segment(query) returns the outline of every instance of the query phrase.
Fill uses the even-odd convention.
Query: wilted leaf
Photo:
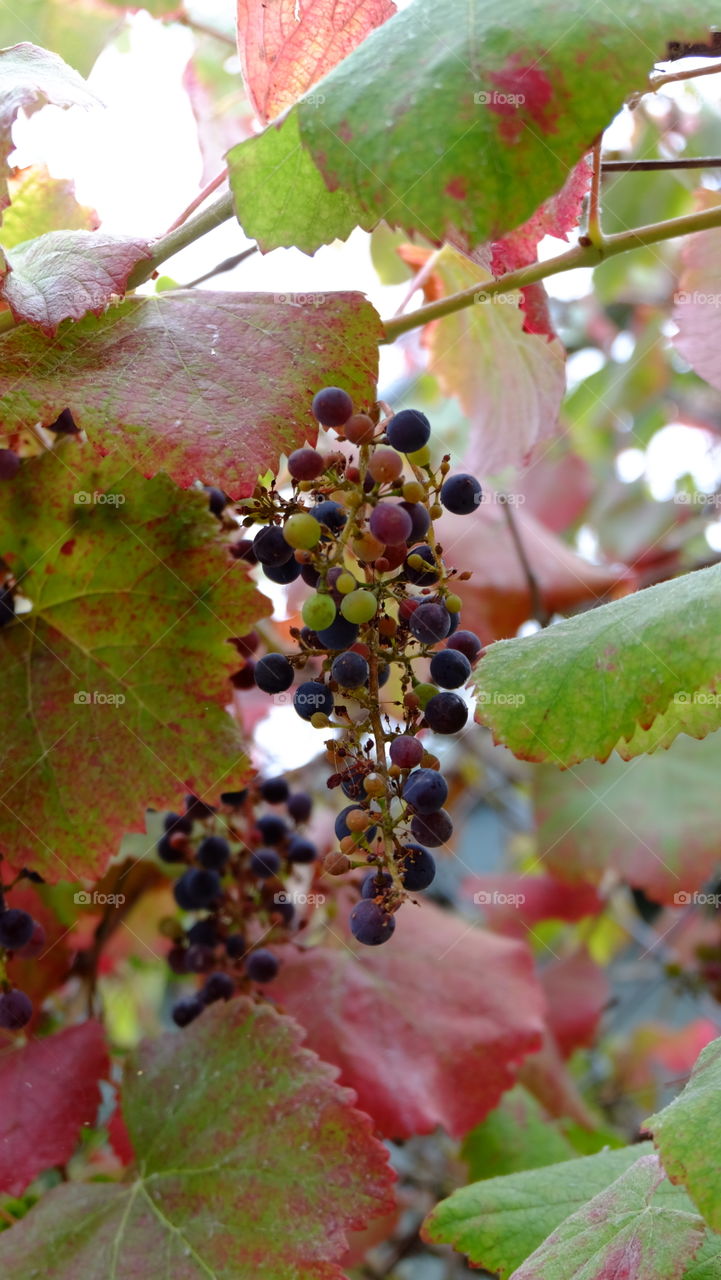
[[[701,1052],[688,1083],[671,1104],[645,1121],[642,1127],[652,1134],[669,1177],[673,1182],[682,1184],[709,1225],[717,1231],[721,1226],[721,1183],[717,1156],[719,1136],[718,1100],[721,1087],[721,1039],[716,1039]]]
[[[317,425],[309,410],[313,394],[326,384],[345,386],[360,407],[376,400],[378,315],[359,293],[317,295],[318,303],[295,304],[291,295],[252,294],[176,291],[149,297],[127,299],[99,318],[87,317],[77,324],[65,323],[53,340],[22,326],[0,338],[0,419],[7,434],[38,421],[50,424],[66,406],[99,451],[120,453],[146,475],[163,470],[184,487],[198,479],[222,486],[230,496],[248,496],[260,474],[276,466],[280,454],[316,438]]]
[[[10,204],[4,215],[0,237],[5,250],[13,249],[17,245],[55,230],[96,230],[99,224],[97,214],[91,209],[80,205],[75,198],[73,183],[69,180],[52,178],[44,166],[22,169],[9,183]]]
[[[345,1232],[392,1208],[391,1176],[384,1147],[373,1137],[368,1119],[353,1108],[351,1094],[335,1085],[332,1070],[299,1045],[299,1029],[268,1007],[239,1000],[209,1009],[180,1036],[171,1033],[143,1045],[128,1070],[122,1104],[139,1168],[122,1184],[66,1184],[49,1193],[18,1225],[0,1235],[0,1265],[4,1280],[27,1280],[32,1273],[68,1280],[154,1280],[167,1275],[176,1280],[232,1280],[261,1275],[278,1280],[343,1280],[335,1260],[344,1252]]]

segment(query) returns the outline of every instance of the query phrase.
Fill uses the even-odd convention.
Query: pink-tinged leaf
[[[433,905],[404,908],[391,943],[376,950],[355,945],[337,921],[328,929],[327,944],[300,953],[288,951],[274,987],[279,1003],[305,1027],[310,1045],[323,1059],[339,1065],[342,1082],[355,1088],[361,1106],[386,1136],[403,1137],[430,1132],[439,1124],[458,1137],[483,1119],[513,1082],[519,1062],[541,1042],[543,1004],[528,950],[521,943],[483,932]]]
[[[451,566],[473,570],[472,580],[458,584],[457,589],[463,600],[464,626],[476,631],[485,643],[515,636],[520,625],[531,617],[533,609],[526,576],[508,527],[502,505],[487,491],[480,509],[471,516],[444,515],[438,526],[439,537]],[[527,558],[537,580],[542,603],[549,614],[566,611],[585,600],[598,601],[618,587],[628,590],[634,581],[633,573],[623,565],[593,565],[584,560],[519,505],[514,511],[515,522]]]
[[[394,0],[307,0],[301,5],[295,0],[237,0],[237,40],[244,81],[249,98],[259,118],[265,123],[276,117],[348,55],[370,32],[396,13]]]
[[[82,1126],[94,1123],[100,1100],[99,1080],[107,1075],[109,1065],[103,1030],[97,1022],[90,1021],[65,1029],[44,1039],[32,1040],[22,1045],[13,1043],[0,1051],[0,1191],[17,1197],[39,1173],[53,1166],[65,1163],[74,1152]]]
[[[536,261],[538,244],[547,235],[563,238],[579,225],[583,202],[590,188],[591,174],[590,156],[585,156],[574,166],[560,191],[542,204],[526,222],[492,244],[492,273],[497,276],[530,264]]]
[[[178,1280],[235,1280],[265,1277],[271,1280],[344,1280],[338,1261],[346,1250],[348,1232],[393,1209],[392,1178],[385,1147],[374,1137],[369,1119],[353,1108],[353,1094],[335,1084],[333,1069],[300,1046],[301,1028],[269,1007],[239,999],[212,1007],[181,1034],[169,1033],[141,1046],[128,1068],[122,1104],[139,1166],[132,1180],[119,1185],[67,1184],[47,1194],[16,1227],[0,1234],[0,1272],[5,1280],[27,1280],[33,1274],[71,1280],[158,1280],[163,1275]]]
[[[595,491],[595,479],[587,461],[569,450],[558,457],[551,455],[543,455],[526,470],[514,487],[526,516],[531,516],[554,533],[562,533],[581,518]]]
[[[220,293],[188,290],[125,300],[98,318],[89,315],[77,323],[65,322],[53,339],[23,325],[0,338],[0,419],[6,435],[36,423],[51,424],[66,407],[100,453],[118,453],[148,476],[164,470],[182,487],[199,480],[221,486],[231,497],[248,496],[260,474],[277,466],[279,455],[316,438],[317,425],[309,410],[314,393],[324,385],[340,385],[349,391],[360,409],[375,401],[380,320],[374,309],[357,292],[317,295],[319,305],[296,305],[292,295]]]
[[[692,234],[685,240],[682,252],[683,268],[674,297],[673,320],[678,327],[678,334],[673,340],[674,345],[698,375],[717,389],[721,389],[721,344],[719,340],[721,329],[721,227]],[[716,191],[701,189],[696,194],[696,206],[700,212],[721,205],[721,195]]]
[[[573,922],[603,911],[603,901],[593,887],[585,884],[571,885],[562,882],[549,875],[528,876],[512,873],[468,877],[462,884],[464,896],[472,899],[482,913],[487,924],[495,930],[520,936],[541,921],[555,919]]]
[[[511,1280],[665,1280],[680,1280],[704,1240],[705,1225],[700,1216],[670,1207],[665,1201],[654,1202],[654,1194],[665,1178],[664,1171],[655,1155],[644,1155],[613,1183],[564,1221],[524,1263],[514,1271]]]
[[[75,197],[73,181],[52,178],[44,165],[17,171],[9,183],[10,205],[5,213],[2,225],[2,244],[6,251],[29,240],[34,240],[50,231],[63,230],[97,230],[99,223],[98,215],[93,209],[79,204]]]
[[[518,1080],[541,1104],[550,1115],[556,1118],[569,1117],[588,1130],[595,1130],[598,1122],[590,1112],[566,1066],[550,1027],[546,1024],[541,1048],[530,1056],[522,1063],[518,1073]]]
[[[21,43],[8,48],[0,49],[0,214],[9,202],[7,179],[12,172],[6,160],[13,149],[12,127],[20,110],[30,114],[49,102],[63,108],[77,105],[87,108],[103,105],[90,91],[81,76],[54,53],[29,43]]]
[[[658,1103],[661,1090],[666,1090],[671,1086],[678,1089],[685,1083],[701,1051],[717,1037],[718,1026],[708,1018],[696,1018],[682,1027],[672,1028],[660,1022],[643,1023],[635,1028],[631,1036],[613,1051],[614,1067],[614,1085],[623,1096],[631,1096],[638,1107],[649,1110]]]
[[[150,256],[146,242],[107,235],[101,232],[58,230],[21,244],[8,255],[9,272],[3,282],[0,295],[8,304],[16,321],[31,323],[52,337],[60,324],[65,319],[79,320],[88,313],[98,316],[103,312],[113,297],[124,294],[130,273],[137,264]]]
[[[578,1048],[593,1044],[601,1017],[609,1002],[611,993],[607,976],[604,970],[592,960],[586,949],[550,962],[541,971],[539,976],[548,1002],[548,1022],[562,1055],[567,1058]]]

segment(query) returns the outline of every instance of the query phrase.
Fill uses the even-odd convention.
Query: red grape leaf
[[[610,987],[605,971],[594,962],[585,949],[573,954],[552,960],[538,974],[548,1001],[548,1022],[562,1055],[568,1058],[576,1048],[590,1045],[595,1037],[600,1019],[610,1000]]]
[[[3,281],[0,296],[8,303],[16,321],[32,323],[50,336],[54,335],[60,323],[66,319],[78,320],[88,313],[99,316],[114,296],[125,292],[129,274],[137,263],[150,256],[146,242],[113,236],[100,232],[57,230],[21,244],[8,255],[9,272]]]
[[[334,1082],[334,1071],[301,1046],[301,1029],[269,1007],[241,999],[212,1007],[180,1035],[174,1032],[142,1045],[128,1068],[123,1104],[139,1167],[125,1184],[67,1184],[51,1192],[15,1227],[0,1234],[0,1270],[4,1280],[27,1280],[34,1271],[61,1280],[152,1280],[172,1275],[174,1280],[237,1280],[241,1277],[267,1277],[273,1280],[343,1280],[336,1260],[345,1252],[346,1232],[393,1208],[392,1176],[382,1144],[373,1136],[369,1119],[353,1108],[353,1096]]]
[[[26,42],[0,49],[0,214],[9,202],[7,179],[12,172],[6,160],[13,149],[12,127],[20,109],[28,115],[47,103],[62,107],[78,105],[83,107],[100,106],[100,101],[89,90],[81,76],[54,53]]]
[[[337,922],[328,931],[327,944],[299,953],[288,950],[274,987],[278,1000],[307,1030],[309,1043],[323,1059],[339,1065],[342,1081],[357,1090],[359,1103],[386,1136],[403,1137],[432,1131],[439,1124],[458,1137],[483,1119],[513,1082],[517,1065],[541,1042],[543,1003],[526,946],[471,927],[458,917],[429,904],[404,908],[390,944],[374,949],[360,946],[341,936]]]
[[[275,0],[270,4],[261,0],[237,0],[237,40],[243,75],[249,99],[260,119],[265,123],[279,115],[363,41],[369,32],[383,23],[397,11],[393,0],[308,0],[301,6],[294,0]]]
[[[562,882],[549,875],[523,875],[515,873],[503,873],[494,875],[471,876],[464,880],[462,888],[465,896],[473,898],[489,927],[501,932],[522,936],[528,928],[544,920],[553,919],[575,922],[587,916],[598,914],[604,907],[603,901],[592,886],[586,884],[572,885]]]
[[[518,1072],[518,1080],[542,1105],[550,1115],[557,1118],[570,1117],[583,1127],[591,1131],[596,1128],[597,1122],[589,1111],[562,1057],[560,1050],[550,1027],[546,1024],[541,1048],[525,1059]]]
[[[555,457],[552,453],[544,454],[526,469],[514,487],[517,491],[519,505],[523,505],[525,516],[531,516],[552,532],[561,533],[580,519],[594,494],[596,485],[592,470],[587,461],[569,450]]]
[[[463,625],[478,633],[484,643],[515,636],[519,626],[532,615],[532,607],[527,580],[511,536],[501,504],[486,493],[480,509],[472,516],[444,515],[438,526],[439,539],[452,566],[473,571],[473,579],[458,584],[457,590],[463,601]],[[593,565],[582,559],[519,505],[514,511],[515,522],[526,555],[538,583],[542,603],[549,613],[563,612],[584,601],[602,598],[621,584],[627,587],[633,583],[633,573],[622,565]]]
[[[98,462],[87,446],[72,441],[24,463],[15,480],[0,487],[0,550],[33,608],[1,629],[0,651],[5,713],[0,730],[0,757],[3,761],[3,797],[0,806],[0,838],[14,864],[27,863],[53,881],[100,873],[126,830],[141,829],[146,806],[162,807],[181,790],[222,790],[229,767],[239,779],[246,765],[235,724],[224,710],[238,656],[227,639],[246,630],[271,607],[238,563],[231,560],[218,520],[209,513],[204,492],[181,492],[166,475],[146,481],[115,456]]]
[[[2,242],[5,250],[54,230],[96,230],[100,224],[96,211],[78,203],[75,197],[74,184],[69,180],[52,178],[45,166],[33,166],[16,172],[9,185],[11,203],[5,214],[2,225]]]
[[[109,1064],[103,1030],[98,1022],[88,1021],[43,1039],[31,1040],[22,1045],[14,1043],[0,1050],[0,1191],[17,1196],[44,1170],[67,1161],[74,1152],[82,1125],[94,1123],[100,1100],[99,1080],[107,1075]]]
[[[538,244],[547,234],[561,239],[578,226],[581,217],[582,205],[590,187],[591,175],[590,156],[584,156],[574,167],[558,193],[552,196],[539,207],[526,222],[493,243],[492,270],[496,276],[536,262]]]
[[[188,290],[126,300],[99,317],[88,316],[78,323],[65,322],[52,340],[22,325],[0,338],[0,419],[6,435],[39,421],[48,425],[67,407],[98,451],[120,453],[145,475],[165,471],[182,487],[199,480],[221,485],[231,497],[249,496],[259,475],[276,466],[279,455],[316,438],[317,425],[309,410],[313,394],[325,384],[344,386],[362,408],[375,400],[380,321],[374,309],[357,293],[306,295],[304,305],[294,302],[294,295],[240,294]]]
[[[675,306],[672,317],[679,330],[673,341],[675,346],[699,376],[716,388],[721,390],[721,355],[719,349],[719,308],[721,304],[721,229],[716,228],[692,234],[686,238],[682,251],[683,268],[674,297]],[[718,191],[701,189],[696,194],[696,207],[701,211],[718,206],[721,201]]]

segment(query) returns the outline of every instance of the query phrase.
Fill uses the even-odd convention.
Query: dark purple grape
[[[193,943],[187,949],[185,955],[185,969],[187,973],[205,973],[212,969],[215,962],[214,948],[200,943]]]
[[[331,670],[331,678],[344,688],[351,689],[356,689],[367,684],[369,679],[369,665],[365,658],[357,652],[351,650],[340,654],[333,662]]]
[[[365,900],[374,898],[379,895],[383,894],[384,890],[390,887],[393,883],[391,875],[386,871],[380,871],[371,870],[365,876],[361,885],[361,898]]]
[[[281,866],[281,859],[279,854],[273,849],[260,848],[253,853],[250,860],[250,870],[252,874],[261,879],[267,879],[276,876]]]
[[[459,651],[466,656],[471,664],[475,662],[482,650],[482,644],[480,639],[475,633],[465,630],[459,630],[453,635],[452,639],[449,638],[446,644],[446,649]]]
[[[424,447],[430,438],[431,426],[427,417],[420,410],[406,409],[400,411],[391,418],[386,427],[386,438],[392,447],[402,453],[415,453]]]
[[[45,929],[39,921],[34,921],[33,926],[33,933],[31,939],[23,947],[18,949],[18,954],[27,958],[36,958],[44,952],[47,944],[47,937]]]
[[[201,1014],[205,1006],[199,996],[184,997],[176,1003],[172,1009],[171,1016],[173,1020],[178,1027],[182,1028],[188,1025]]]
[[[298,792],[290,795],[287,802],[287,810],[292,819],[297,823],[302,823],[308,820],[312,811],[313,803],[312,798],[307,794],[303,792]]]
[[[451,836],[453,829],[453,825],[448,812],[442,809],[438,812],[425,815],[415,814],[411,824],[411,832],[415,840],[425,846],[438,847],[444,844]]]
[[[476,510],[481,501],[482,495],[481,485],[475,477],[465,473],[461,473],[447,477],[440,490],[440,499],[443,506],[450,512],[461,515],[471,513]]]
[[[424,710],[425,721],[429,728],[434,732],[441,734],[453,734],[458,732],[466,725],[468,718],[468,707],[462,698],[457,694],[450,692],[442,692],[433,696],[427,704]]]
[[[417,813],[424,814],[434,813],[442,809],[448,795],[448,786],[441,774],[434,769],[418,769],[409,775],[403,787],[402,794],[403,798]]]
[[[11,908],[0,912],[0,946],[12,950],[16,950],[26,945],[31,939],[33,934],[34,922],[31,914],[16,908]]]
[[[11,480],[16,474],[20,467],[20,458],[12,449],[0,449],[0,480]]]
[[[279,968],[279,962],[273,953],[263,948],[250,953],[245,962],[245,972],[252,981],[259,983],[267,983],[275,977]]]
[[[171,948],[166,957],[167,962],[172,972],[178,975],[183,975],[187,972],[186,967],[186,949],[180,945],[176,945]]]
[[[431,519],[428,509],[420,502],[411,503],[411,502],[402,501],[399,505],[406,510],[412,521],[412,528],[408,543],[421,542],[430,527]]]
[[[203,868],[189,868],[174,885],[174,896],[179,906],[184,910],[195,910],[209,907],[219,895],[221,890],[220,878],[216,871]]]
[[[320,581],[320,572],[314,568],[311,564],[301,564],[300,571],[302,580],[311,588],[315,589]]]
[[[253,548],[258,561],[264,566],[276,567],[284,564],[293,557],[293,550],[285,540],[281,529],[277,526],[270,525],[261,529],[255,536],[253,542]]]
[[[365,945],[375,946],[384,943],[392,936],[396,924],[395,917],[387,912],[373,900],[360,900],[352,910],[350,916],[350,925],[351,931],[356,940]]]
[[[409,735],[400,735],[391,742],[389,752],[392,763],[403,769],[415,768],[420,762],[424,753],[424,747],[420,740]]]
[[[260,785],[260,794],[265,801],[271,804],[282,804],[286,802],[288,798],[290,790],[289,785],[286,779],[281,777],[274,778],[263,780]]]
[[[240,637],[233,637],[231,641],[239,653],[246,658],[253,654],[258,649],[260,642],[260,637],[256,631],[251,631]]]
[[[293,557],[285,563],[279,566],[275,566],[263,565],[263,574],[269,580],[280,585],[288,585],[298,579],[301,575],[302,566]]]
[[[236,559],[240,559],[251,565],[255,565],[258,561],[254,549],[253,540],[245,538],[233,543],[230,547],[231,555]]]
[[[219,971],[209,974],[200,993],[200,1000],[207,1005],[217,1001],[230,999],[234,993],[235,984],[231,976],[224,972]]]
[[[236,809],[240,808],[244,803],[248,795],[248,789],[246,788],[240,790],[223,792],[220,797],[222,804],[228,807]]]
[[[255,664],[252,660],[246,662],[245,666],[231,675],[230,680],[234,688],[240,690],[245,690],[255,687]]]
[[[216,946],[218,941],[217,926],[217,922],[214,916],[209,916],[194,923],[187,932],[187,940],[190,945],[199,945],[212,948]]]
[[[265,844],[270,846],[280,844],[286,837],[288,833],[288,828],[286,823],[281,817],[271,814],[259,817],[256,821],[256,825],[260,833]]]
[[[315,861],[318,853],[316,845],[312,842],[304,837],[296,836],[291,840],[288,851],[289,862],[301,864],[306,864]]]
[[[325,500],[315,506],[309,513],[332,533],[339,533],[345,525],[347,520],[347,511],[338,502],[331,500]]]
[[[374,509],[371,515],[369,523],[370,531],[379,541],[388,546],[396,546],[407,542],[412,530],[412,519],[406,510],[399,505],[388,502],[380,502]]]
[[[274,895],[272,909],[274,913],[280,916],[282,920],[286,925],[291,923],[295,915],[295,905],[290,899],[288,893],[282,892]]]
[[[239,959],[244,955],[247,949],[246,939],[241,933],[235,933],[228,936],[225,942],[226,952],[231,959]]]
[[[461,620],[461,616],[460,612],[456,612],[450,611],[451,624],[449,631],[449,637],[453,635],[460,626]],[[446,647],[448,647],[447,643]]]
[[[359,630],[358,625],[348,622],[340,613],[330,626],[317,632],[317,639],[323,648],[334,651],[348,648],[357,641]]]
[[[440,570],[437,565],[436,558],[430,547],[423,545],[414,547],[410,550],[404,564],[404,575],[408,581],[415,585],[428,586],[436,582],[440,575]],[[419,568],[409,563],[410,559],[419,555],[429,568]]]
[[[191,794],[185,797],[185,811],[187,816],[194,821],[196,820],[201,821],[212,816],[215,812],[215,807],[202,800],[197,796]]]
[[[425,645],[432,645],[437,643],[448,635],[450,627],[450,615],[447,609],[442,605],[428,602],[420,604],[412,613],[409,620],[409,628],[414,637]]]
[[[222,871],[230,856],[230,845],[225,838],[218,836],[209,836],[201,841],[197,851],[197,859],[202,866],[212,870]]]
[[[212,486],[203,486],[208,496],[208,504],[210,512],[218,517],[221,517],[223,511],[227,505],[229,500],[223,491],[216,487]]]
[[[359,801],[365,799],[366,795],[364,787],[364,780],[367,772],[363,767],[356,764],[352,764],[340,770],[341,786],[344,795],[349,799]]]
[[[12,591],[8,588],[0,588],[0,628],[11,622],[15,616],[15,606]]]
[[[345,820],[348,814],[359,807],[357,804],[350,804],[343,809],[336,817],[335,822],[335,833],[336,837],[339,841],[348,836],[353,834],[347,826]],[[366,830],[363,834],[366,840],[371,841],[374,837],[378,828],[374,825]]]
[[[353,403],[349,394],[341,388],[330,386],[322,389],[314,396],[311,407],[312,414],[323,427],[342,427],[353,414]]]
[[[171,864],[185,862],[185,856],[183,850],[174,848],[170,842],[169,833],[165,833],[158,841],[156,845],[156,851],[158,856],[163,862]]]
[[[169,812],[164,815],[163,822],[164,831],[169,834],[177,832],[185,834],[191,834],[193,827],[193,820],[186,814],[180,815],[173,812]]]
[[[327,687],[317,681],[306,681],[297,687],[293,700],[293,706],[300,718],[306,721],[310,721],[313,715],[318,712],[330,717],[333,710],[334,704],[333,694]]]
[[[436,870],[435,860],[427,850],[420,845],[411,844],[404,846],[402,851],[403,861],[403,869],[401,875],[404,887],[411,892],[421,891],[429,887],[435,878]]]
[[[444,689],[454,689],[462,687],[468,679],[471,673],[471,664],[467,657],[459,650],[446,648],[435,653],[431,659],[430,666],[430,673],[432,681]]]
[[[306,447],[293,451],[288,458],[288,471],[292,478],[299,481],[311,481],[317,479],[325,469],[325,463],[320,453],[312,448]]]
[[[279,653],[268,653],[256,663],[254,674],[256,686],[262,691],[268,694],[273,695],[285,692],[292,685],[294,677],[293,667],[285,656]]]
[[[32,1004],[28,996],[18,989],[11,989],[0,994],[0,1027],[10,1030],[19,1030],[29,1022],[32,1016]]]

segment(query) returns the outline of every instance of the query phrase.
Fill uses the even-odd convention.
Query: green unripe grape
[[[364,589],[357,589],[346,595],[341,603],[341,613],[349,622],[360,625],[369,621],[377,612],[377,600],[373,593]]]
[[[357,584],[355,579],[351,573],[347,572],[343,572],[338,578],[335,584],[335,588],[341,595],[346,595],[355,590]]]
[[[446,598],[445,603],[447,610],[451,613],[459,613],[462,607],[462,599],[457,594],[449,594]]]
[[[428,445],[424,445],[421,449],[407,455],[409,461],[416,466],[426,466],[430,461],[431,454]]]
[[[304,549],[309,550],[315,547],[320,540],[322,532],[320,523],[308,513],[298,512],[289,517],[282,529],[283,537],[288,544],[295,549]]]
[[[305,601],[302,608],[302,616],[304,623],[314,631],[323,630],[332,624],[336,616],[336,606],[330,595],[314,594]]]
[[[420,683],[414,686],[413,691],[418,698],[421,708],[425,709],[430,699],[436,695],[439,691],[436,686],[429,683]]]

